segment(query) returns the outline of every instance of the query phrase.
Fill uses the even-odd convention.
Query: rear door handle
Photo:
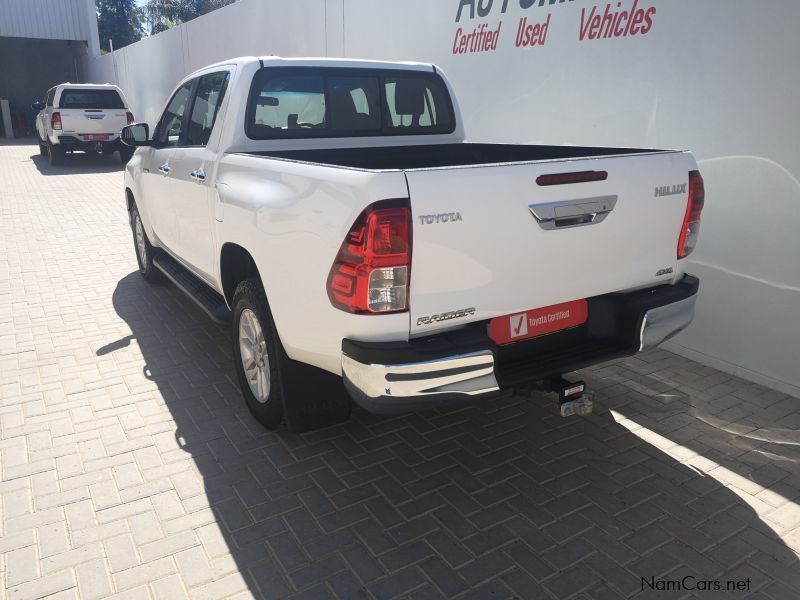
[[[199,168],[190,174],[192,178],[199,182],[205,181],[206,177],[205,171],[203,169],[203,168]]]
[[[158,169],[162,174],[167,175],[171,172],[171,168],[168,163],[167,163],[161,166]]]

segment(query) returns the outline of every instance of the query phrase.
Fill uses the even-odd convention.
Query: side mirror
[[[31,108],[36,111],[38,112],[44,109],[45,108],[44,104],[40,101],[37,100],[31,104]]]
[[[149,140],[149,126],[145,123],[137,123],[124,127],[121,131],[120,137],[123,144],[134,147],[153,146],[153,142]]]

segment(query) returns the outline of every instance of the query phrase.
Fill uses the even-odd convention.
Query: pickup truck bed
[[[241,154],[251,171],[261,168],[273,174],[287,170],[311,182],[346,180],[345,171],[368,174],[374,181],[395,176],[405,181],[395,197],[408,198],[413,228],[413,246],[409,286],[410,310],[409,336],[414,337],[529,310],[616,292],[632,291],[666,283],[677,283],[684,273],[676,255],[678,236],[686,211],[686,196],[682,193],[659,197],[654,191],[658,185],[684,181],[695,163],[684,151],[556,146],[454,143],[450,144],[266,151]],[[469,312],[452,319],[439,316],[452,311]]]
[[[667,150],[566,146],[493,144],[477,143],[456,143],[449,144],[348,148],[253,152],[249,154],[271,158],[367,170],[411,170],[433,168],[531,162],[593,158],[598,157],[663,153],[672,152]]]

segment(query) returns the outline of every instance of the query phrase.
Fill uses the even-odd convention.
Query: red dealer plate
[[[548,334],[577,326],[586,322],[588,318],[588,305],[586,299],[574,301],[492,319],[489,324],[489,337],[498,344],[507,344]]]
[[[90,141],[106,141],[110,138],[108,134],[88,134],[84,136],[85,140]]]

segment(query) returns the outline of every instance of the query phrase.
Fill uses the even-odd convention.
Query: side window
[[[49,90],[46,97],[45,101],[45,105],[49,107],[52,107],[54,102],[54,98],[56,89],[54,87],[53,89]]]
[[[175,93],[168,105],[166,110],[157,127],[157,141],[159,145],[168,146],[176,146],[180,144],[185,132],[184,129],[184,116],[191,98],[191,92],[194,80],[186,83]]]
[[[190,118],[188,124],[186,143],[191,146],[205,146],[208,142],[221,104],[225,94],[230,74],[226,71],[205,75],[200,77]]]

